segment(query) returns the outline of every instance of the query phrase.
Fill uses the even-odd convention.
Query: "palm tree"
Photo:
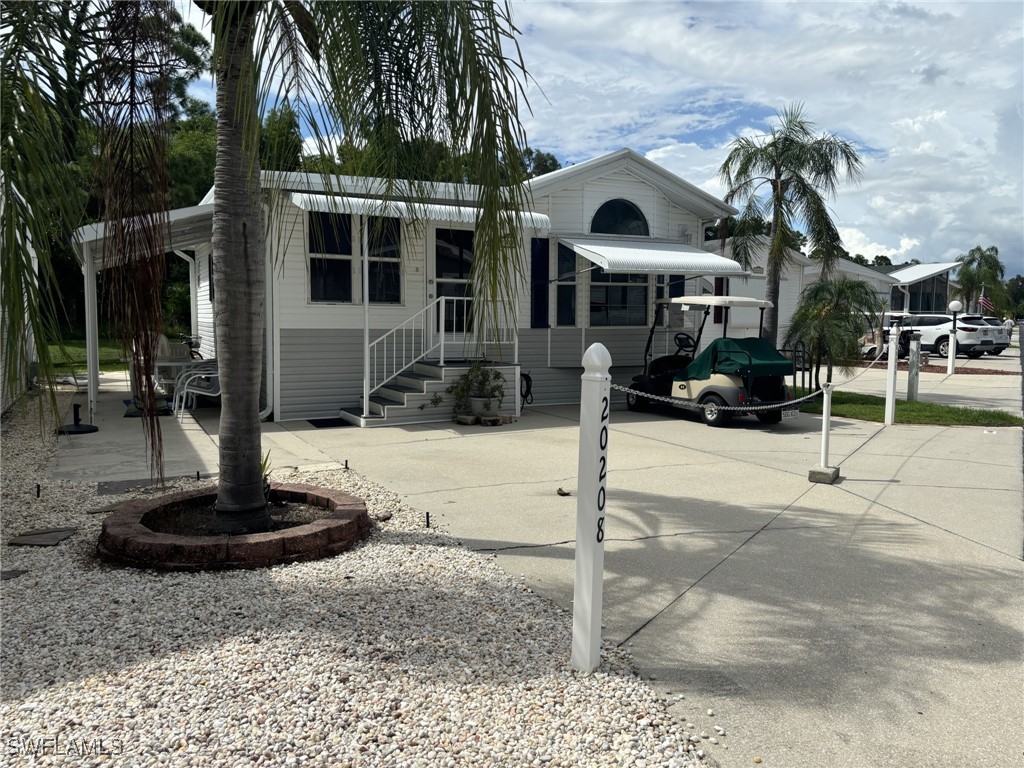
[[[812,284],[803,290],[786,335],[785,346],[791,346],[799,340],[809,350],[814,368],[815,388],[820,389],[820,369],[823,362],[827,365],[826,381],[832,382],[833,369],[837,367],[846,373],[861,357],[859,338],[865,333],[865,327],[874,327],[881,304],[879,297],[867,282],[839,275]]]
[[[724,198],[727,203],[737,202],[742,209],[733,231],[732,253],[744,266],[749,266],[756,248],[764,246],[767,238],[766,297],[774,306],[766,311],[764,335],[775,345],[778,334],[777,309],[782,271],[790,260],[790,250],[799,251],[798,222],[802,224],[813,257],[822,259],[822,276],[827,278],[842,253],[841,240],[826,203],[835,196],[839,177],[844,174],[849,182],[856,183],[861,175],[862,163],[855,148],[851,143],[832,134],[814,135],[814,124],[805,117],[802,103],[795,103],[778,114],[779,123],[763,135],[738,137],[732,142],[730,151],[718,172],[729,191]],[[760,234],[762,223],[771,222],[767,237]]]
[[[210,18],[214,42],[213,66],[217,87],[217,138],[212,245],[217,344],[221,382],[220,471],[216,509],[223,531],[259,531],[269,523],[262,485],[259,410],[266,241],[260,184],[259,131],[261,109],[287,102],[313,134],[322,155],[333,156],[329,139],[341,134],[358,146],[370,135],[379,151],[365,154],[360,172],[386,180],[383,195],[413,200],[422,195],[423,184],[403,183],[395,160],[406,152],[388,151],[425,137],[443,143],[466,164],[481,213],[476,226],[473,278],[479,301],[478,327],[497,322],[504,307],[512,306],[522,265],[510,257],[519,236],[518,211],[525,206],[525,188],[509,175],[526,143],[517,112],[525,74],[508,5],[475,0],[455,3],[380,2],[335,3],[288,0],[194,0]],[[107,55],[99,60],[113,74],[105,81],[122,95],[105,101],[110,119],[102,125],[110,139],[101,149],[109,159],[105,187],[114,203],[106,209],[122,253],[138,242],[150,244],[155,253],[123,261],[117,273],[136,274],[120,299],[136,310],[128,319],[133,339],[143,348],[142,363],[152,359],[145,340],[160,321],[158,304],[137,298],[154,275],[146,271],[162,242],[166,221],[161,194],[166,175],[144,172],[161,168],[165,146],[161,100],[141,98],[141,84],[162,84],[146,67],[160,64],[160,45],[140,50],[137,43],[145,12],[158,13],[172,7],[166,0],[146,0],[142,3],[111,3],[119,17],[109,29]],[[155,463],[159,464],[160,428],[155,418],[150,435]],[[61,189],[62,179],[56,170],[47,185]],[[337,189],[337,180],[326,176],[327,189]],[[4,307],[15,296],[4,289]],[[125,105],[138,105],[138,112],[124,112]],[[35,39],[27,34],[22,42],[29,47]],[[284,196],[269,196],[270,205]]]
[[[969,310],[978,310],[976,303],[984,289],[988,298],[1001,306],[1009,305],[1003,281],[1005,268],[998,256],[998,248],[993,245],[984,249],[979,245],[955,259],[960,265],[957,278],[958,288],[957,294]]]

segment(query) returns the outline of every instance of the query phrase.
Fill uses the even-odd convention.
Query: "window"
[[[369,303],[401,304],[401,277],[400,258],[401,226],[400,219],[387,217],[370,217],[367,221]]]
[[[561,326],[576,326],[576,252],[571,248],[559,243],[557,257],[556,314],[556,325]]]
[[[626,199],[612,199],[601,205],[592,218],[591,233],[620,235],[649,236],[649,228],[646,218],[636,205]]]
[[[628,273],[618,274],[608,273],[598,267],[591,272],[590,323],[592,327],[602,326],[617,326],[646,325],[647,317],[648,275],[641,273]]]
[[[337,214],[317,212],[308,212],[309,253],[336,255],[352,255],[351,232],[351,216],[347,214]]]
[[[311,255],[309,259],[310,302],[352,303],[352,259],[326,258]],[[351,216],[344,214],[309,212],[307,218],[310,254],[351,255]]]
[[[350,259],[345,259],[310,257],[309,262],[310,294],[310,301],[317,302],[352,303],[352,271]]]

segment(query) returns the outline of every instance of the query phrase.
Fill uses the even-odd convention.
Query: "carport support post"
[[[886,399],[884,413],[884,425],[888,426],[894,423],[896,385],[896,377],[898,361],[898,345],[899,333],[890,333],[889,347],[888,352],[888,363],[886,385]]]
[[[594,671],[600,665],[600,657],[604,554],[607,458],[609,432],[611,356],[603,344],[595,343],[588,348],[582,359],[584,370],[582,374],[577,492],[577,513],[571,666],[586,673]]]
[[[918,331],[911,334],[911,339],[909,351],[908,368],[907,401],[918,401],[918,396],[921,353],[921,335]]]
[[[822,386],[823,394],[822,419],[822,437],[820,461],[820,466],[811,469],[808,478],[810,482],[832,484],[837,480],[839,471],[838,467],[829,467],[829,446],[832,393],[834,386],[831,382],[827,382]]]

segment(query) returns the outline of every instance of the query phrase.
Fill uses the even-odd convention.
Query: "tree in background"
[[[842,252],[841,239],[828,211],[828,200],[835,196],[840,177],[844,175],[849,182],[856,183],[861,175],[862,163],[852,143],[831,134],[815,135],[813,123],[805,116],[802,104],[797,103],[778,113],[778,123],[764,135],[739,137],[733,141],[728,155],[718,172],[728,190],[724,202],[735,202],[742,208],[737,222],[770,221],[770,232],[766,237],[744,228],[732,236],[732,256],[749,268],[756,247],[767,244],[766,297],[774,306],[766,311],[764,336],[776,345],[778,333],[778,303],[782,271],[789,261],[789,252],[801,248],[796,236],[798,223],[802,223],[812,255],[822,260],[822,277],[828,277]]]
[[[831,382],[835,367],[846,373],[862,358],[860,339],[867,329],[875,325],[883,302],[867,282],[839,274],[813,283],[803,290],[786,335],[785,346],[789,347],[801,341],[811,356],[814,371],[815,389],[821,389],[820,372],[823,363],[827,366],[826,381]]]
[[[299,171],[302,166],[302,151],[303,145],[297,112],[286,102],[279,107],[271,108],[265,116],[261,130],[259,155],[261,168],[266,170],[287,171]]]
[[[523,152],[523,168],[526,178],[534,178],[554,171],[560,169],[562,165],[553,154],[543,151],[535,150],[527,146]]]
[[[965,311],[978,312],[978,300],[984,291],[987,297],[1000,312],[1007,312],[1010,306],[1010,300],[1003,282],[1005,268],[998,256],[998,248],[993,245],[983,249],[980,245],[957,257],[956,261],[960,264],[957,274],[957,295],[965,305]]]

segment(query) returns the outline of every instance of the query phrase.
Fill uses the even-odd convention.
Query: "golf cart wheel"
[[[984,351],[973,350],[966,353],[967,357],[971,359],[977,359],[981,357],[984,353]]]
[[[781,409],[771,409],[773,410],[755,412],[755,415],[758,421],[763,424],[776,424],[781,422],[782,418],[782,413]]]
[[[724,400],[719,396],[714,394],[709,394],[700,401],[701,409],[701,414],[703,421],[707,426],[718,427],[724,426],[731,420],[732,416],[731,412],[720,410],[727,405]]]
[[[626,403],[629,410],[636,412],[642,412],[647,410],[649,406],[649,400],[633,389],[629,389],[626,393]]]
[[[936,352],[938,356],[943,357],[948,357],[949,349],[949,341],[948,337],[944,337],[937,342],[936,348]]]
[[[987,354],[994,356],[999,355],[1002,353],[1004,348],[1000,348],[998,349],[993,350],[989,350],[988,349]]]

